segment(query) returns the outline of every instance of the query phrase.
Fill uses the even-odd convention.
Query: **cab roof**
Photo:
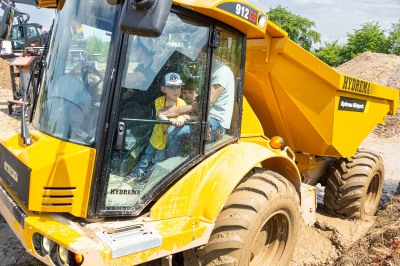
[[[270,21],[268,21],[267,25],[259,29],[258,21],[260,16],[265,14],[265,12],[248,2],[241,0],[232,1],[228,0],[173,0],[173,4],[195,11],[230,25],[243,33],[249,38],[262,38],[265,36],[266,32],[273,37],[286,37],[287,33],[276,25]],[[40,8],[56,8],[59,4],[59,0],[14,0],[17,2],[32,4]],[[108,0],[106,1],[117,3],[117,0]]]
[[[249,38],[264,38],[266,31],[273,37],[286,37],[287,33],[269,20],[267,25],[259,29],[258,22],[259,16],[266,13],[247,1],[237,0],[238,1],[220,0],[173,0],[173,4],[181,6],[185,8],[190,9],[223,22],[237,29],[243,33]]]

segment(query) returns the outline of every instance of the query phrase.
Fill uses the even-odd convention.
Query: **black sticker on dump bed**
[[[217,6],[220,9],[224,10],[245,20],[256,25],[257,25],[258,11],[255,9],[243,3],[230,2],[228,3],[223,3]]]
[[[340,98],[338,110],[352,111],[355,112],[364,112],[366,105],[366,100],[362,100],[345,97],[341,96]]]

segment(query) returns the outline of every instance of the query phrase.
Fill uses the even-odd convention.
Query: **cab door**
[[[237,141],[239,134],[239,103],[243,73],[242,50],[244,39],[242,35],[227,29],[201,17],[191,16],[185,12],[170,14],[162,35],[156,38],[127,35],[121,52],[123,58],[118,71],[119,76],[114,99],[114,127],[110,129],[112,145],[105,170],[105,178],[100,189],[97,211],[98,217],[110,214],[138,214],[157,196],[208,155],[230,143]],[[229,91],[221,94],[225,101],[229,101],[227,113],[220,116],[229,118],[214,135],[211,119],[219,116],[210,104],[215,70],[219,69],[222,65],[229,75]],[[160,117],[160,111],[172,107],[186,111],[174,117],[185,115],[185,123],[180,126],[173,125],[171,121]],[[166,81],[174,82],[171,77],[176,81],[177,77],[181,82],[179,99],[173,103],[166,102],[165,91]],[[162,147],[152,145],[155,131],[160,127],[164,129],[157,135],[158,139],[164,138],[166,144]],[[143,175],[133,175],[144,160],[147,164]],[[185,96],[186,91],[191,91],[192,99]],[[147,158],[149,148],[156,152]],[[219,109],[226,105],[219,102]],[[220,85],[226,83],[220,78]]]

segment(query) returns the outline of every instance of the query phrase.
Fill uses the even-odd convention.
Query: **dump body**
[[[247,45],[247,52],[245,86],[245,95],[260,121],[265,133],[269,137],[277,135],[281,136],[287,145],[299,152],[304,152],[321,156],[332,156],[347,157],[353,155],[362,141],[373,129],[378,124],[383,124],[387,114],[394,114],[397,109],[399,96],[398,91],[376,84],[341,74],[290,40],[285,32],[281,30],[270,21],[264,39],[249,39]]]

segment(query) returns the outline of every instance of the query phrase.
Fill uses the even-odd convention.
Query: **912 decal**
[[[257,25],[258,11],[255,9],[245,4],[243,4],[235,2],[231,2],[227,3],[223,3],[219,5],[218,4],[218,8],[224,10],[241,18],[255,25]]]

